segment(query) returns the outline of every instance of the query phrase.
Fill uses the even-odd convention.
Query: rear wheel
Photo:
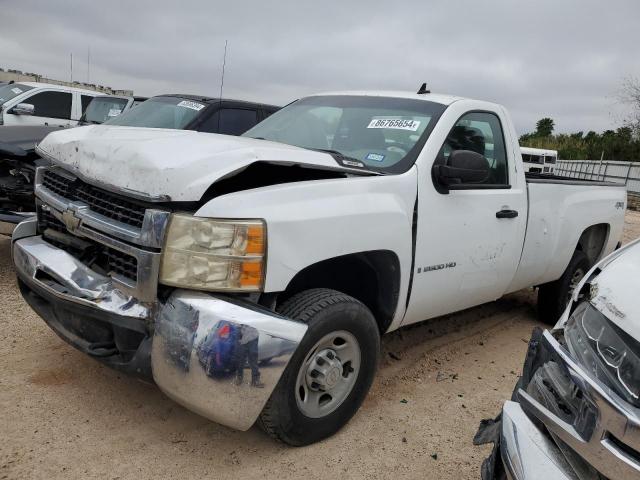
[[[258,423],[272,437],[289,444],[299,446],[311,444],[332,435],[348,422],[358,409],[369,390],[378,364],[380,347],[380,337],[375,319],[367,307],[354,298],[336,291],[327,289],[312,289],[296,294],[278,308],[279,313],[308,324],[308,329],[260,416]]]
[[[587,256],[581,251],[575,251],[570,262],[562,276],[558,280],[540,286],[538,296],[538,309],[539,319],[543,322],[550,325],[554,325],[560,317],[569,303],[571,299],[573,292],[590,268],[590,263]]]

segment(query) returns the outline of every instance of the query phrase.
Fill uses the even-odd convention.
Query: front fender
[[[392,250],[398,257],[401,269],[401,291],[405,296],[409,279],[412,254],[412,224],[417,188],[417,173],[415,167],[401,175],[394,175],[308,181],[277,185],[232,193],[212,199],[196,212],[196,216],[219,218],[260,218],[266,220],[268,246],[265,291],[270,292],[284,291],[294,276],[303,269],[321,261],[353,253],[375,250]]]

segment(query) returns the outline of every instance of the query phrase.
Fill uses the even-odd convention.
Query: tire
[[[273,438],[293,446],[309,445],[332,435],[345,425],[357,411],[370,389],[380,357],[380,334],[375,320],[369,309],[358,300],[335,290],[325,289],[311,289],[296,294],[276,309],[280,314],[307,324],[308,329],[300,344],[292,356],[279,382],[258,419],[258,425]],[[305,409],[312,410],[314,406],[313,395],[325,397],[324,390],[317,392],[312,391],[314,384],[302,386],[300,382],[308,378],[309,365],[328,365],[313,362],[327,350],[316,346],[325,339],[335,337],[336,352],[334,361],[340,361],[341,344],[352,352],[353,338],[359,351],[358,361],[351,364],[358,367],[349,372],[351,362],[344,363],[342,375],[332,377],[340,385],[346,382],[352,382],[349,388],[344,388],[333,398],[333,390],[328,390],[331,401],[326,406],[314,408],[334,408],[325,414],[321,412],[312,417]],[[308,391],[309,406],[302,405]],[[347,340],[344,344],[340,343],[340,336]],[[344,359],[350,356],[345,352]],[[312,374],[318,373],[313,369]]]
[[[586,255],[581,251],[575,251],[563,275],[557,280],[540,286],[538,296],[538,315],[540,320],[544,323],[550,325],[554,325],[560,317],[568,304],[574,288],[584,276],[590,268],[590,263]]]

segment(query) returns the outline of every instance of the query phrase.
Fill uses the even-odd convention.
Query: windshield
[[[86,123],[101,124],[109,119],[120,115],[126,106],[128,101],[127,99],[112,97],[95,97],[88,105],[79,122]]]
[[[340,155],[343,165],[361,167],[393,173],[405,171],[413,164],[435,121],[444,110],[446,106],[427,101],[387,97],[363,96],[317,96],[302,99],[278,111],[248,131],[243,136],[274,141],[316,150],[328,150]]]
[[[27,91],[32,89],[32,87],[17,83],[0,86],[0,105]]]
[[[136,107],[124,113],[105,122],[105,125],[113,125],[156,128],[175,129],[183,129],[193,121],[202,111],[206,107],[205,103],[194,101],[172,96],[159,96],[147,100]]]

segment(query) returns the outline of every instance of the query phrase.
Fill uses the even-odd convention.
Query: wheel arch
[[[587,227],[581,234],[578,240],[575,250],[582,251],[587,257],[591,265],[593,265],[601,258],[608,240],[610,229],[610,225],[607,223],[599,223]]]
[[[385,333],[391,324],[397,309],[400,295],[400,287],[401,277],[400,260],[395,252],[388,250],[375,250],[348,254],[323,260],[306,267],[295,275],[288,284],[285,290],[278,295],[277,303],[280,304],[295,294],[311,288],[328,288],[336,290],[356,298],[370,309],[376,320],[381,334]]]

